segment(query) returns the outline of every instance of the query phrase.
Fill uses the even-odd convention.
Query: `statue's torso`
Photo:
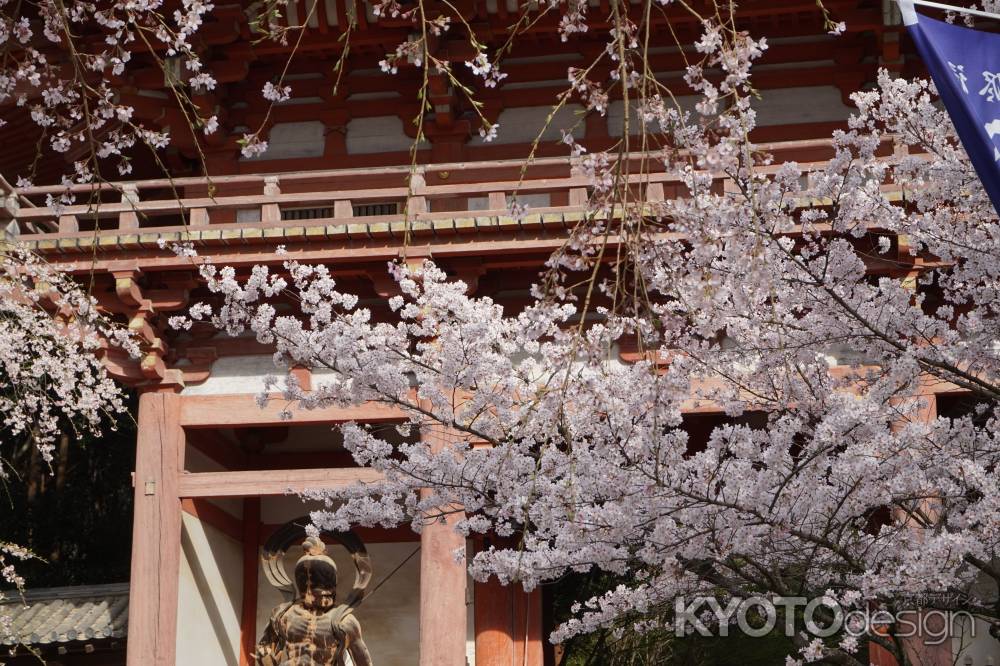
[[[276,655],[278,666],[343,666],[345,662],[345,636],[339,625],[345,614],[337,608],[319,614],[311,612],[296,604],[291,604],[277,608],[272,618],[272,625],[277,635],[282,639]]]

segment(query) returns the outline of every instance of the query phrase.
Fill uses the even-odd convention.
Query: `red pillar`
[[[902,648],[910,662],[924,666],[951,666],[954,662],[950,639],[936,645],[926,645],[924,636],[917,635],[901,639]],[[936,394],[926,394],[898,399],[896,403],[911,410],[906,417],[896,420],[892,425],[893,430],[898,432],[906,427],[908,423],[932,422],[938,417]],[[898,666],[898,662],[889,651],[872,642],[869,649],[869,659],[874,666]],[[933,501],[926,500],[924,508],[929,516],[934,516],[936,512]],[[928,622],[928,618],[922,616],[919,626],[924,627]],[[944,627],[928,627],[936,635]],[[909,621],[916,621],[916,617],[910,616]],[[906,521],[905,516],[897,516],[901,520]]]
[[[130,597],[127,666],[175,666],[179,570],[181,539],[181,504],[178,491],[178,481],[184,454],[184,433],[180,423],[180,398],[177,394],[148,392],[141,395],[139,401]]]
[[[466,666],[466,569],[464,557],[460,563],[455,561],[454,552],[465,547],[464,538],[453,530],[453,524],[462,517],[453,513],[446,522],[438,522],[424,527],[421,537],[420,590],[420,666]],[[443,426],[432,426],[421,431],[422,440],[429,443],[432,449],[439,450],[450,441]]]
[[[869,643],[869,660],[870,666],[899,666],[891,653],[876,642],[873,641]]]
[[[527,594],[516,584],[505,586],[494,580],[484,583],[475,583],[475,610],[476,666],[541,666],[544,659],[542,629],[542,611],[541,594],[538,588]]]

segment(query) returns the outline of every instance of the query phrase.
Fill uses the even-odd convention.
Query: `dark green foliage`
[[[672,627],[672,609],[664,609],[659,618],[666,628],[641,634],[626,624],[618,636],[611,630],[575,637],[562,646],[564,656],[558,666],[734,666],[780,666],[784,664],[786,655],[795,654],[795,649],[790,639],[776,632],[764,637],[756,638],[742,635],[734,626],[729,637],[703,637],[696,635],[677,638]],[[589,598],[615,588],[622,580],[607,573],[592,573],[567,576],[549,588],[553,626],[573,616],[571,611],[574,601]]]
[[[6,462],[10,478],[0,484],[0,541],[9,541],[31,549],[41,560],[17,564],[17,571],[26,578],[28,588],[123,582],[129,579],[132,532],[132,496],[131,473],[134,468],[136,432],[134,419],[136,400],[132,395],[129,402],[130,414],[118,416],[116,430],[106,427],[102,438],[74,434],[69,427],[58,446],[51,467],[44,462],[31,442],[0,439],[0,454]]]

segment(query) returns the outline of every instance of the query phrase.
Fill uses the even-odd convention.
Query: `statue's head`
[[[321,612],[328,610],[335,605],[337,581],[337,565],[326,553],[326,546],[319,537],[310,536],[302,543],[303,555],[295,564],[295,582],[299,597],[303,606],[310,610]]]

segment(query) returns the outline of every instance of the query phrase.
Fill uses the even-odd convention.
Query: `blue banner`
[[[942,22],[912,13],[909,17],[907,28],[940,94],[941,99],[953,122],[962,143],[995,209],[1000,213],[1000,34],[990,34]]]

